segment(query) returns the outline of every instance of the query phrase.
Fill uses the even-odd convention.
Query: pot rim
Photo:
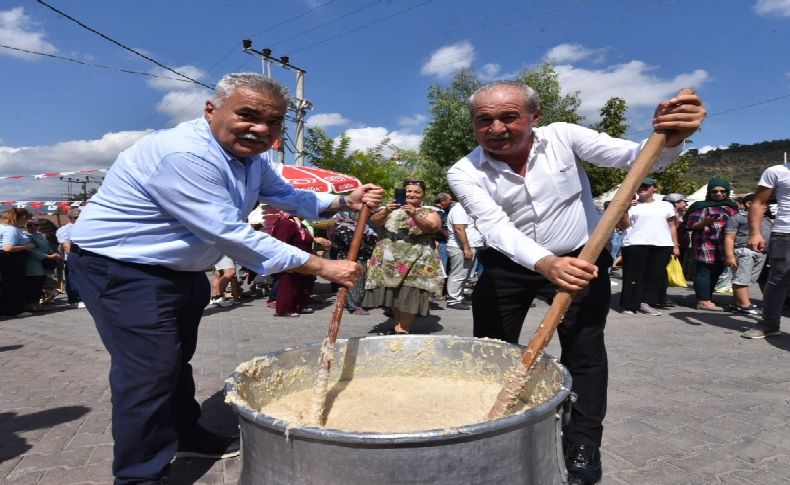
[[[225,382],[224,391],[225,396],[232,394],[236,397],[229,403],[239,416],[261,428],[292,438],[336,443],[373,445],[430,443],[475,438],[485,435],[502,433],[520,427],[549,413],[554,414],[570,394],[571,378],[569,371],[555,358],[544,352],[542,359],[552,359],[561,370],[563,377],[560,387],[550,399],[522,413],[508,416],[494,420],[446,429],[436,429],[407,433],[354,432],[313,426],[288,428],[289,422],[272,417],[253,410],[250,406],[238,404],[243,401],[237,394],[236,387],[239,383],[240,374],[237,368]],[[435,339],[461,341],[478,341],[483,339],[445,335],[410,335],[406,336],[375,336],[338,339],[338,344],[354,340],[406,338],[415,339]],[[321,342],[314,342],[279,350],[251,359],[255,361],[272,359],[286,352],[322,346]],[[525,347],[520,345],[486,338],[485,343],[515,347],[522,351]]]

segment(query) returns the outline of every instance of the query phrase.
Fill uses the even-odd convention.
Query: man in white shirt
[[[760,339],[781,335],[780,320],[784,303],[790,287],[790,164],[770,166],[762,174],[748,213],[749,233],[747,247],[753,251],[764,252],[768,249],[768,259],[770,263],[770,270],[764,290],[762,317],[756,328],[745,332],[740,336],[750,339]],[[761,233],[761,229],[765,211],[772,193],[777,200],[777,214],[770,235],[770,246],[766,248],[766,242]]]
[[[571,484],[591,484],[601,480],[600,447],[605,412],[608,371],[603,329],[609,308],[610,284],[606,268],[611,264],[611,256],[604,251],[595,265],[576,258],[600,218],[593,203],[590,185],[581,162],[586,161],[597,165],[628,168],[642,148],[640,144],[606,135],[575,125],[560,123],[537,127],[541,114],[537,94],[532,88],[517,82],[501,81],[481,87],[468,99],[468,107],[479,146],[447,171],[450,187],[475,222],[489,247],[478,255],[485,269],[473,293],[474,336],[518,342],[522,325],[532,300],[539,294],[550,296],[558,289],[579,291],[558,330],[562,351],[561,361],[573,376],[573,390],[578,396],[569,423],[564,430],[565,458]],[[668,165],[682,151],[682,141],[699,127],[705,115],[700,99],[693,94],[662,101],[654,112],[653,127],[668,132],[667,145],[658,162],[658,168]]]
[[[484,245],[482,236],[461,204],[456,203],[452,206],[447,217],[447,228],[448,234],[447,249],[449,258],[448,265],[448,276],[447,283],[448,303],[446,307],[461,310],[467,310],[471,307],[463,302],[464,297],[463,292],[464,285],[470,276],[478,249]]]

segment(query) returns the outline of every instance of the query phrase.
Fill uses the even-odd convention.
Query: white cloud
[[[721,149],[722,150],[727,149],[730,147],[728,146],[718,146],[706,145],[698,149],[699,154],[704,154],[708,152],[713,150],[717,150]]]
[[[417,150],[422,140],[422,135],[398,131],[390,131],[383,127],[364,127],[362,128],[355,128],[346,130],[345,133],[350,139],[349,150],[354,151],[359,150],[363,151],[376,146],[388,137],[391,144],[406,150]]]
[[[783,17],[790,17],[790,0],[758,0],[753,8],[756,13],[760,15],[768,15],[776,13]]]
[[[351,121],[344,117],[339,113],[318,113],[311,116],[306,119],[306,125],[310,127],[317,127],[322,128],[334,126],[342,126],[347,124]]]
[[[672,97],[681,87],[699,87],[708,80],[709,76],[705,70],[698,69],[690,73],[679,74],[669,79],[662,79],[649,73],[656,68],[641,61],[634,60],[625,64],[615,65],[604,69],[596,70],[577,68],[570,65],[555,66],[564,95],[579,90],[582,103],[577,112],[587,118],[587,122],[598,121],[601,107],[612,97],[619,97],[625,99],[630,109],[654,108],[659,101]]]
[[[493,81],[497,79],[500,72],[501,67],[499,64],[489,63],[482,66],[479,71],[478,76],[483,82],[488,82]]]
[[[427,120],[427,116],[420,114],[416,114],[410,117],[403,116],[399,117],[398,121],[398,125],[402,127],[412,128],[417,127],[423,125]]]
[[[457,43],[442,47],[432,53],[430,59],[421,67],[421,74],[426,75],[433,75],[439,77],[446,77],[451,75],[459,70],[470,67],[475,55],[475,50],[473,45],[467,41],[462,41]]]
[[[74,140],[47,146],[17,147],[0,147],[0,172],[9,175],[33,175],[38,173],[71,171],[108,168],[120,152],[127,148],[151,130],[143,131],[125,131],[108,133],[96,140]],[[26,200],[32,197],[45,197],[51,200],[60,200],[66,189],[65,183],[56,177],[37,180],[29,177],[17,180],[0,180],[0,200]]]
[[[210,91],[204,88],[196,88],[194,87],[188,90],[168,92],[157,105],[156,110],[169,118],[168,124],[173,125],[202,116],[206,100],[210,99],[212,95]]]
[[[549,50],[544,57],[545,61],[557,64],[562,63],[573,63],[585,59],[593,57],[594,62],[602,62],[605,49],[593,49],[585,47],[580,44],[566,44],[558,45]]]
[[[52,44],[44,40],[45,33],[41,31],[34,31],[35,26],[32,18],[25,14],[23,7],[18,7],[8,10],[0,10],[0,43],[13,47],[23,48],[28,50],[51,54],[58,52],[58,49]],[[40,57],[35,55],[7,49],[1,49],[0,53],[24,59],[32,59]]]
[[[168,118],[167,125],[173,125],[202,116],[206,100],[210,99],[213,95],[212,91],[189,81],[184,82],[177,80],[178,76],[162,68],[158,68],[150,73],[175,79],[152,78],[147,81],[148,85],[157,90],[166,92],[162,98],[157,104],[156,110]],[[173,69],[196,80],[201,80],[207,78],[207,73],[198,67],[187,65],[175,67]]]

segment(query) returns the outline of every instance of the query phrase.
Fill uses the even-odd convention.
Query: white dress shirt
[[[456,197],[476,223],[487,244],[532,271],[536,262],[550,254],[563,255],[581,247],[587,240],[600,218],[593,202],[589,181],[582,165],[583,160],[599,166],[629,168],[646,141],[639,143],[613,137],[577,125],[565,123],[554,123],[533,130],[534,139],[524,177],[514,172],[506,163],[493,159],[482,147],[478,147],[451,167],[447,175],[449,184]],[[682,143],[675,147],[664,149],[653,169],[660,169],[671,163],[682,151]]]

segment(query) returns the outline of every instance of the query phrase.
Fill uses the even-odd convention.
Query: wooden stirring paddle
[[[654,131],[638,155],[632,167],[578,257],[583,260],[594,264],[616,226],[628,209],[634,194],[642,181],[650,172],[653,164],[666,144],[667,134],[661,131]],[[538,361],[562,320],[571,303],[576,291],[559,290],[550,307],[524,351],[521,360],[509,377],[505,385],[500,391],[487,417],[489,420],[504,417],[515,405],[526,384],[531,370]],[[694,90],[687,88],[679,90],[677,96],[694,94]]]
[[[322,344],[318,374],[313,390],[310,406],[308,419],[309,423],[318,426],[323,424],[329,374],[334,355],[335,345],[339,329],[340,322],[344,312],[344,308],[347,297],[348,289],[342,286],[337,293],[336,302],[330,323],[327,336]],[[352,262],[357,260],[365,229],[370,213],[369,207],[363,204],[358,217],[357,224],[349,249],[347,260]]]

